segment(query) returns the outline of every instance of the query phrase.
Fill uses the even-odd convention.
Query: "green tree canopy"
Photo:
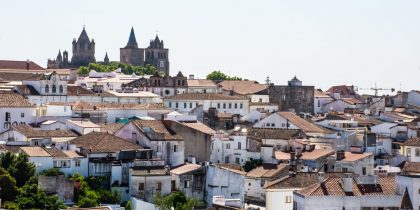
[[[16,181],[5,169],[1,168],[0,169],[0,197],[2,201],[13,201],[16,197],[18,194],[18,189],[16,186]]]
[[[209,73],[206,78],[210,80],[215,80],[219,81],[222,80],[242,80],[242,78],[235,76],[229,76],[224,73],[220,71],[212,71],[214,72]]]
[[[245,162],[243,166],[244,171],[247,172],[251,171],[251,170],[256,168],[257,167],[262,165],[262,159],[255,159],[251,158]]]
[[[158,194],[153,198],[153,202],[155,206],[160,208],[162,210],[170,210],[173,206],[175,210],[190,210],[195,206],[199,204],[199,202],[198,201],[194,199],[188,198],[181,192],[173,192],[168,195],[163,197],[159,194]]]
[[[52,195],[54,196],[49,196],[44,192],[39,189],[38,188],[37,184],[27,184],[19,189],[19,194],[15,202],[7,202],[4,206],[8,209],[46,209],[57,210],[66,208],[62,201],[58,199],[58,196]]]

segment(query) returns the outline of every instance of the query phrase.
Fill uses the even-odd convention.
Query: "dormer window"
[[[60,85],[59,88],[59,93],[63,93],[64,90],[63,85]]]
[[[49,93],[49,85],[46,85],[45,88],[45,93]]]

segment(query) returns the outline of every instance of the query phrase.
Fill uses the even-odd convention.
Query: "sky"
[[[311,85],[324,90],[333,85],[354,85],[361,91],[377,86],[381,88],[407,91],[420,88],[420,1],[410,0],[397,1],[393,0],[259,0],[207,0],[125,0],[121,1],[95,0],[74,0],[70,1],[44,0],[20,0],[14,1],[0,0],[0,60],[32,60],[46,68],[47,58],[55,58],[59,49],[68,51],[71,58],[71,41],[78,37],[84,25],[90,38],[94,38],[96,45],[96,60],[102,61],[107,51],[111,60],[119,60],[119,48],[124,47],[128,40],[130,30],[133,26],[139,46],[145,48],[157,33],[165,43],[165,47],[169,48],[170,70],[173,76],[180,70],[185,75],[194,74],[196,78],[204,78],[212,70],[219,70],[231,75],[258,81],[263,83],[268,75],[273,83],[284,86],[295,75],[306,85]],[[386,94],[390,92],[384,91],[378,94]]]

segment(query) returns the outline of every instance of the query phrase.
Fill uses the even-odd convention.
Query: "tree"
[[[242,80],[242,78],[235,76],[232,77],[227,75],[220,71],[214,71],[210,73],[206,76],[207,79],[212,80],[218,81],[225,80]]]
[[[0,167],[5,168],[3,169],[8,170],[13,163],[15,159],[15,155],[14,154],[10,152],[8,152],[0,154]]]
[[[60,170],[59,168],[50,168],[46,170],[45,170],[40,173],[40,175],[49,176],[54,176],[63,175],[65,174],[61,171]]]
[[[181,192],[173,192],[168,195],[163,197],[159,194],[158,194],[153,198],[153,202],[155,206],[162,210],[169,210],[173,207],[176,210],[190,210],[195,206],[199,204],[199,202],[198,201],[194,199],[188,198]]]
[[[34,164],[29,162],[28,157],[26,154],[20,154],[22,155],[18,155],[10,166],[8,172],[9,170],[10,175],[16,179],[16,185],[19,187],[23,186],[29,179],[35,175],[35,168]]]
[[[132,210],[132,205],[130,200],[126,203],[125,208],[125,210]]]
[[[243,166],[245,172],[248,172],[257,167],[262,165],[262,159],[255,159],[251,158],[245,162]]]
[[[38,188],[37,184],[28,184],[23,186],[23,187],[19,189],[19,195],[14,203],[10,203],[5,204],[6,208],[11,209],[46,209],[57,210],[66,208],[62,201],[58,199],[58,196],[52,195],[54,196],[49,196]]]
[[[1,168],[0,169],[0,197],[2,201],[13,201],[16,197],[18,194],[18,190],[16,186],[16,181],[5,169]]]

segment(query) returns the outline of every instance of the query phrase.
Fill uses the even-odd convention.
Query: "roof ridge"
[[[325,178],[321,183],[315,183],[312,185],[316,186],[314,185],[319,185],[308,194],[311,195],[317,190],[321,187],[322,183],[323,184],[331,178],[329,177]],[[310,187],[309,185],[308,187]]]

